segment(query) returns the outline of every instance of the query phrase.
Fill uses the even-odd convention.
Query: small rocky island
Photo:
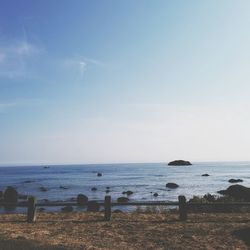
[[[192,165],[189,161],[181,160],[176,160],[169,162],[168,165],[171,166],[187,166]]]

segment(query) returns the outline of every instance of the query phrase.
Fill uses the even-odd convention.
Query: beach
[[[112,214],[112,221],[103,221],[103,213],[75,213],[38,213],[37,220],[35,223],[27,223],[25,215],[20,214],[4,215],[0,215],[0,250],[7,250],[13,249],[26,250],[36,249],[41,250],[49,250],[112,249],[171,249],[240,249],[249,249],[249,239],[247,239],[250,229],[250,213],[244,213],[190,214],[186,222],[179,221],[178,214],[168,213],[126,213]]]

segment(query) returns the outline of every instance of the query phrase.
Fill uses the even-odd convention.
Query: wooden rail
[[[181,221],[187,220],[188,208],[202,207],[207,206],[223,207],[228,206],[250,206],[250,202],[234,202],[218,203],[220,202],[212,203],[192,203],[186,202],[186,196],[178,196],[178,202],[166,202],[162,201],[144,202],[111,202],[111,196],[105,196],[104,202],[97,202],[99,206],[104,206],[104,220],[108,221],[111,220],[112,211],[111,208],[117,206],[179,206],[179,217]],[[27,201],[23,202],[13,203],[9,203],[0,201],[0,206],[9,207],[27,207],[27,222],[30,223],[35,222],[36,218],[36,208],[39,207],[65,206],[88,206],[88,202],[83,204],[80,204],[76,202],[46,202],[40,203],[36,201],[35,197],[29,197]]]

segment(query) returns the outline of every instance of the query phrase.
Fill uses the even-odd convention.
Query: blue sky
[[[65,163],[155,162],[166,161],[179,158],[196,161],[214,161],[249,160],[250,136],[250,86],[249,82],[250,50],[250,4],[249,0],[173,1],[114,1],[79,1],[62,1],[0,0],[0,164]]]

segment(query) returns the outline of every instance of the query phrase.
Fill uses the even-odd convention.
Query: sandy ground
[[[104,222],[102,213],[84,213],[42,213],[38,214],[36,223],[31,224],[25,223],[26,215],[0,215],[0,249],[6,250],[13,249],[23,250],[36,249],[40,250],[44,249],[48,250],[85,249],[147,249],[226,249],[249,249],[250,243],[250,213],[232,214],[191,214],[186,222],[180,222],[177,214],[113,214],[111,222]]]

